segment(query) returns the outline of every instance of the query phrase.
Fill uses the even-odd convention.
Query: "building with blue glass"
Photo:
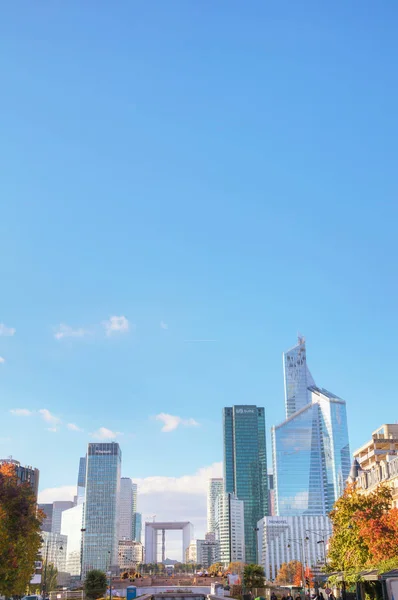
[[[257,522],[268,514],[268,497],[266,451],[265,418],[264,408],[251,405],[237,405],[237,406],[223,408],[224,452],[224,472],[225,492],[233,494],[244,503],[245,559],[247,563],[255,563],[257,554],[256,541]]]
[[[284,354],[285,389],[289,392],[285,395],[287,419],[282,423],[272,428],[272,440],[276,514],[282,516],[328,515],[335,501],[342,495],[350,470],[350,455],[345,401],[325,389],[315,386],[305,360],[305,344],[302,338],[293,350],[293,360],[286,359],[291,351]],[[303,382],[311,383],[304,392]],[[289,371],[288,363],[293,363],[293,369]],[[292,414],[290,411],[293,406],[296,410]]]
[[[118,566],[119,501],[120,493],[121,451],[118,443],[88,443],[86,466],[86,489],[84,513],[83,558],[83,576],[91,569],[106,571]]]

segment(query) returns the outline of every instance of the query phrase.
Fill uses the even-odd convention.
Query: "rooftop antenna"
[[[298,344],[301,345],[305,343],[305,338],[298,330],[297,332]]]

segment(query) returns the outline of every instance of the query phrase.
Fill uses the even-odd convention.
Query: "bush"
[[[97,570],[92,570],[87,573],[85,581],[84,586],[86,597],[90,600],[96,600],[99,598],[104,596],[107,589],[107,579],[106,575],[103,571]]]

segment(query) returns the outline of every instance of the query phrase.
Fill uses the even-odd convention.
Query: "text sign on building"
[[[241,409],[236,409],[236,413],[239,414],[253,414],[255,413],[255,409],[247,409],[239,408]]]

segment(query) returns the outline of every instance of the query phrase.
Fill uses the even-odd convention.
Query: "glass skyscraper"
[[[285,404],[286,418],[288,418],[302,408],[308,405],[311,401],[311,394],[307,388],[316,385],[314,381],[307,365],[305,339],[300,336],[296,346],[285,352],[283,356],[284,381],[285,389]]]
[[[223,408],[224,450],[224,472],[225,492],[234,494],[240,500],[244,501],[244,521],[246,550],[245,555],[246,562],[251,563],[256,562],[256,533],[257,523],[260,519],[268,514],[268,501],[267,478],[265,422],[264,409],[253,405],[237,405],[237,406]]]
[[[285,397],[288,417],[283,423],[272,428],[273,465],[275,490],[276,514],[282,516],[327,515],[343,492],[345,483],[350,471],[350,455],[345,401],[328,391],[313,384],[308,386],[304,394],[303,381],[313,381],[306,363],[304,342],[302,338],[296,347],[284,354],[285,378],[285,390],[290,391]],[[290,370],[286,365],[292,362],[294,366]],[[291,414],[290,409],[294,406],[296,410]],[[294,358],[288,359],[289,354]]]
[[[118,443],[89,443],[87,452],[86,473],[86,493],[84,515],[83,560],[83,576],[88,570],[95,569],[106,571],[118,564],[119,503],[120,489],[121,451]]]

